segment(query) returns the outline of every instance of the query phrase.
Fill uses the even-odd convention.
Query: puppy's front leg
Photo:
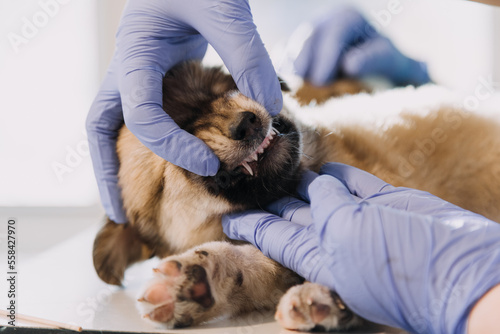
[[[280,324],[287,329],[303,331],[318,330],[324,331],[339,330],[347,330],[362,324],[363,320],[352,312],[343,302],[337,294],[326,287],[318,284],[307,282],[290,288],[280,300],[275,317]]]

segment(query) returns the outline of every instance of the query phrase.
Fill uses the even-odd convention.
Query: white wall
[[[88,206],[99,202],[84,133],[84,121],[113,49],[113,38],[124,1],[74,0],[19,0],[0,2],[0,144],[0,206]],[[500,9],[461,0],[399,0],[400,11],[392,16],[388,24],[378,26],[407,54],[428,62],[432,77],[438,82],[459,90],[469,91],[476,87],[478,78],[500,70],[499,43],[495,43],[495,17],[500,17]],[[250,0],[257,26],[269,50],[283,40],[302,22],[334,5],[347,2],[339,0]],[[358,5],[369,19],[377,24],[376,14],[386,9],[390,0],[357,0],[349,2]],[[17,48],[8,39],[15,34],[23,36],[23,26],[35,20],[39,27],[36,31],[25,30],[28,36]],[[58,9],[42,8],[41,3],[51,3],[60,2]]]
[[[96,92],[99,78],[97,51],[96,1],[42,1],[3,1],[0,6],[0,47],[2,58],[0,62],[0,116],[0,206],[85,206],[96,202],[95,190],[86,141],[84,122],[90,104]]]

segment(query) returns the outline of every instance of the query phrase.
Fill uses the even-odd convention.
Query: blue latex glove
[[[419,333],[465,333],[468,314],[475,302],[491,288],[500,283],[500,225],[481,216],[455,206],[428,193],[408,188],[396,188],[361,170],[341,164],[327,164],[321,169],[321,176],[308,172],[299,188],[299,195],[310,204],[297,199],[286,198],[273,204],[268,208],[276,214],[260,211],[226,216],[223,221],[224,232],[231,238],[251,242],[265,254],[313,282],[320,283],[336,291],[353,311],[369,320]]]
[[[324,85],[332,81],[341,74],[351,77],[358,78],[369,76],[381,76],[390,80],[396,85],[420,85],[430,81],[425,63],[418,62],[405,56],[395,47],[391,41],[377,32],[358,11],[350,7],[339,7],[323,15],[312,23],[312,33],[306,41],[294,64],[297,74],[318,86]]]
[[[116,152],[116,141],[118,133],[124,122],[139,140],[156,154],[174,164],[200,175],[215,175],[219,167],[219,160],[211,150],[199,139],[180,129],[162,109],[162,78],[169,69],[181,61],[202,58],[209,42],[221,57],[242,93],[260,103],[273,115],[279,114],[282,106],[282,98],[279,82],[267,52],[255,27],[247,0],[213,0],[209,1],[187,0],[180,1],[168,0],[130,0],[125,8],[117,35],[116,51],[100,90],[90,110],[87,120],[87,128],[91,155],[103,205],[108,216],[115,222],[127,222],[122,206],[121,193],[117,181],[119,164]]]

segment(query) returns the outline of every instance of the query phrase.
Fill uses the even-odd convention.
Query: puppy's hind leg
[[[266,312],[275,308],[280,298],[288,288],[303,281],[297,275],[264,256],[258,249],[251,245],[244,245],[238,246],[225,242],[209,242],[187,251],[185,253],[168,257],[162,260],[155,271],[153,280],[147,284],[139,297],[139,307],[144,318],[163,324],[170,328],[186,327],[199,324],[217,317],[238,315],[253,311]]]
[[[93,247],[93,261],[96,272],[101,279],[108,284],[121,285],[126,268],[132,264],[150,258],[153,254],[152,250],[141,240],[140,235],[136,228],[129,223],[121,224],[116,224],[108,218],[106,222],[96,236]]]

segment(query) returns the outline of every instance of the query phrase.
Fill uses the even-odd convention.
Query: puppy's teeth
[[[275,135],[279,135],[280,133],[276,128],[272,127],[272,131],[274,131]]]
[[[245,161],[241,164],[253,177],[253,172],[251,167],[250,167],[246,161]]]
[[[260,154],[262,154],[264,151],[264,149],[262,148],[260,148],[256,151]]]
[[[337,300],[337,304],[336,304],[339,309],[341,310],[345,310],[346,308],[346,307],[342,302],[338,301]]]
[[[255,151],[252,156],[251,155],[252,161],[257,161],[258,159],[257,153]]]

